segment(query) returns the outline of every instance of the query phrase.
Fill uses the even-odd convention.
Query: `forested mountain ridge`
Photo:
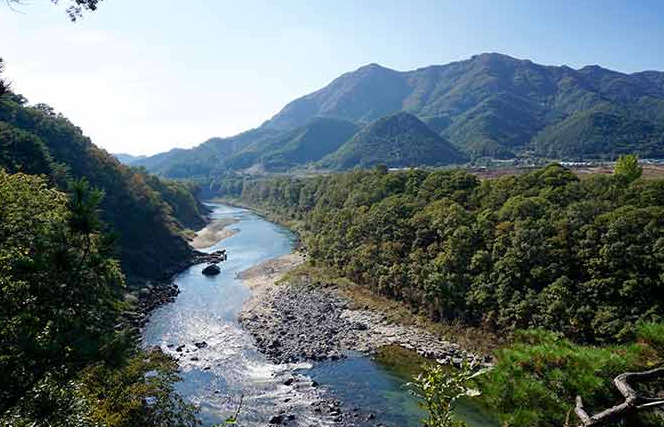
[[[462,154],[448,142],[434,132],[414,116],[404,112],[399,112],[379,119],[364,128],[356,134],[335,152],[323,158],[320,163],[324,168],[335,169],[347,169],[357,166],[364,168],[372,167],[378,164],[384,164],[389,167],[426,166],[438,166],[461,163],[466,160]]]
[[[337,117],[360,123],[366,123],[387,114],[403,110],[415,115],[423,121],[434,123],[433,127],[457,146],[472,155],[510,156],[522,150],[531,149],[541,154],[586,156],[595,157],[614,156],[625,151],[611,144],[586,151],[574,148],[585,143],[582,136],[547,150],[541,147],[551,139],[546,133],[534,144],[530,144],[538,134],[583,112],[612,114],[624,121],[639,119],[651,124],[655,128],[616,134],[617,128],[610,129],[614,138],[630,142],[632,150],[644,156],[659,156],[664,145],[662,120],[664,116],[664,73],[653,71],[625,74],[592,65],[577,70],[564,66],[545,66],[499,54],[485,53],[467,60],[400,72],[372,64],[341,76],[322,89],[293,101],[264,125],[273,128],[286,128],[297,125],[313,116]],[[655,147],[640,148],[641,143],[654,143]],[[610,133],[599,128],[596,132],[603,137]]]
[[[229,138],[212,138],[198,146],[191,149],[175,149],[133,162],[131,166],[141,166],[146,168],[149,172],[172,178],[179,178],[205,176],[221,168],[227,159],[251,144],[256,144],[261,141],[275,136],[278,132],[262,129],[254,129]]]
[[[381,118],[403,111],[415,116],[471,159],[481,157],[508,158],[523,154],[549,158],[617,158],[620,154],[635,153],[642,157],[664,157],[664,73],[655,71],[626,74],[594,66],[575,69],[565,66],[546,66],[500,54],[485,53],[466,60],[401,72],[372,64],[344,74],[323,88],[288,103],[280,112],[257,128],[231,138],[214,138],[191,150],[175,150],[140,160],[134,164],[145,166],[149,171],[171,177],[188,177],[242,170],[285,170],[321,160],[323,156],[295,157],[284,163],[280,151],[288,145],[289,135],[317,120],[338,120],[341,127],[350,122],[360,129]],[[343,133],[333,129],[331,121],[326,129],[332,134]],[[404,147],[415,141],[404,141]],[[308,145],[315,146],[313,138]]]
[[[184,226],[202,226],[204,209],[193,197],[192,188],[180,183],[169,183],[147,176],[119,163],[113,156],[98,148],[72,123],[46,105],[27,106],[25,99],[10,92],[0,97],[0,166],[10,173],[22,172],[28,174],[47,176],[52,184],[66,191],[69,178],[86,178],[93,187],[103,190],[105,195],[101,204],[102,218],[119,236],[119,251],[123,270],[131,281],[154,278],[175,267],[191,256],[192,250],[182,234]]]
[[[122,163],[126,165],[131,165],[132,163],[147,157],[147,156],[142,155],[136,156],[125,153],[112,153],[112,155]]]

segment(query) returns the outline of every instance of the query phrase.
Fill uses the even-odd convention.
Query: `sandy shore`
[[[228,226],[239,221],[233,218],[224,218],[222,219],[216,219],[196,233],[196,237],[191,241],[191,245],[196,249],[206,248],[211,246],[226,238],[230,237],[238,232],[240,230],[228,228]]]

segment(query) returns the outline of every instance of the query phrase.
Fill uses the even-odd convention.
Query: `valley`
[[[381,363],[379,358],[372,358],[385,346],[398,344],[409,346],[408,342],[423,347],[415,349],[435,358],[470,357],[450,343],[434,344],[438,339],[424,332],[386,323],[379,314],[362,311],[341,314],[328,309],[347,305],[334,294],[317,294],[319,286],[297,292],[286,306],[284,298],[274,304],[276,295],[290,295],[289,289],[298,289],[299,285],[275,284],[304,261],[301,255],[290,253],[295,238],[289,231],[263,220],[248,210],[221,205],[209,205],[212,209],[212,224],[225,224],[238,230],[237,234],[214,243],[203,251],[210,252],[224,248],[229,252],[228,261],[222,263],[222,275],[212,278],[201,275],[202,265],[194,266],[174,278],[180,292],[174,301],[153,312],[143,330],[143,346],[156,346],[176,359],[181,367],[183,379],[176,388],[189,401],[199,404],[204,425],[210,426],[223,420],[225,414],[232,413],[243,397],[241,412],[244,426],[260,426],[273,419],[275,425],[296,425],[417,426],[419,417],[424,416],[406,384],[410,377],[395,373],[400,367]],[[459,410],[471,419],[484,420],[470,425],[477,427],[494,425],[477,407],[463,405]],[[324,313],[332,323],[314,328],[307,322]],[[329,335],[345,331],[345,343],[328,350],[323,350],[338,341]],[[334,381],[328,376],[330,372],[355,378],[354,383]],[[278,351],[295,351],[295,357],[273,351],[274,347],[264,345],[279,340]],[[320,342],[288,342],[303,334]],[[365,395],[348,398],[349,392],[361,386]],[[347,326],[361,323],[369,326],[355,331]],[[277,326],[275,330],[269,331],[255,322]],[[280,317],[295,314],[291,320]]]
[[[246,171],[250,173],[346,170],[383,164],[393,167],[411,167],[471,164],[512,159],[529,163],[545,160],[615,160],[619,155],[635,153],[644,158],[664,158],[664,89],[660,72],[650,71],[627,74],[595,66],[574,69],[566,66],[547,66],[497,53],[483,53],[466,60],[401,72],[372,63],[342,75],[323,88],[290,102],[277,114],[258,127],[229,138],[213,138],[192,149],[180,149],[133,161],[131,165],[144,167],[150,172],[173,178],[202,178]]]
[[[664,70],[656,41],[664,39],[661,3],[585,2],[570,6],[560,2],[306,2],[190,2],[179,11],[160,1],[51,0],[39,5],[17,0],[0,1],[0,40],[5,42],[0,60],[0,427],[664,427]]]

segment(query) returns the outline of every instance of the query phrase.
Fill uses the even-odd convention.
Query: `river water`
[[[214,278],[201,275],[204,265],[193,266],[176,277],[175,281],[181,292],[175,301],[154,311],[143,333],[144,346],[160,346],[164,351],[179,358],[182,380],[177,386],[177,391],[188,400],[200,406],[203,425],[207,427],[220,422],[232,414],[243,395],[244,401],[239,421],[241,426],[262,426],[283,407],[296,417],[287,425],[309,426],[332,425],[332,420],[315,413],[312,403],[320,400],[322,395],[337,397],[353,406],[368,408],[377,415],[371,424],[382,423],[393,426],[418,426],[423,413],[405,386],[407,378],[390,368],[360,355],[350,354],[348,359],[318,364],[275,365],[258,352],[252,338],[237,322],[237,317],[250,292],[236,276],[239,272],[262,262],[291,252],[295,237],[286,229],[267,221],[247,210],[223,205],[213,205],[213,218],[233,217],[239,221],[230,226],[240,232],[204,250],[209,252],[224,248],[228,250],[228,260],[221,265],[222,273]],[[305,378],[295,386],[284,385],[284,378],[290,377],[295,371]],[[309,379],[316,379],[320,387],[311,387]],[[208,345],[199,349],[194,344],[203,342]],[[186,346],[179,352],[175,350],[182,345]]]

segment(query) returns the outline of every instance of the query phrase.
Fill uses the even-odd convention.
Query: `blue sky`
[[[0,2],[0,55],[7,61],[8,73],[17,91],[24,94],[32,103],[46,102],[65,114],[99,145],[114,153],[150,154],[176,147],[191,147],[212,136],[229,136],[259,125],[293,99],[320,88],[343,73],[372,62],[400,70],[405,70],[463,59],[482,52],[498,52],[544,64],[567,65],[576,68],[592,63],[627,73],[649,69],[664,70],[664,24],[664,1],[561,0],[549,1],[411,1],[372,0],[338,1],[111,0],[104,0],[98,11],[70,24],[60,7],[49,5],[47,0],[32,0],[16,14]]]

